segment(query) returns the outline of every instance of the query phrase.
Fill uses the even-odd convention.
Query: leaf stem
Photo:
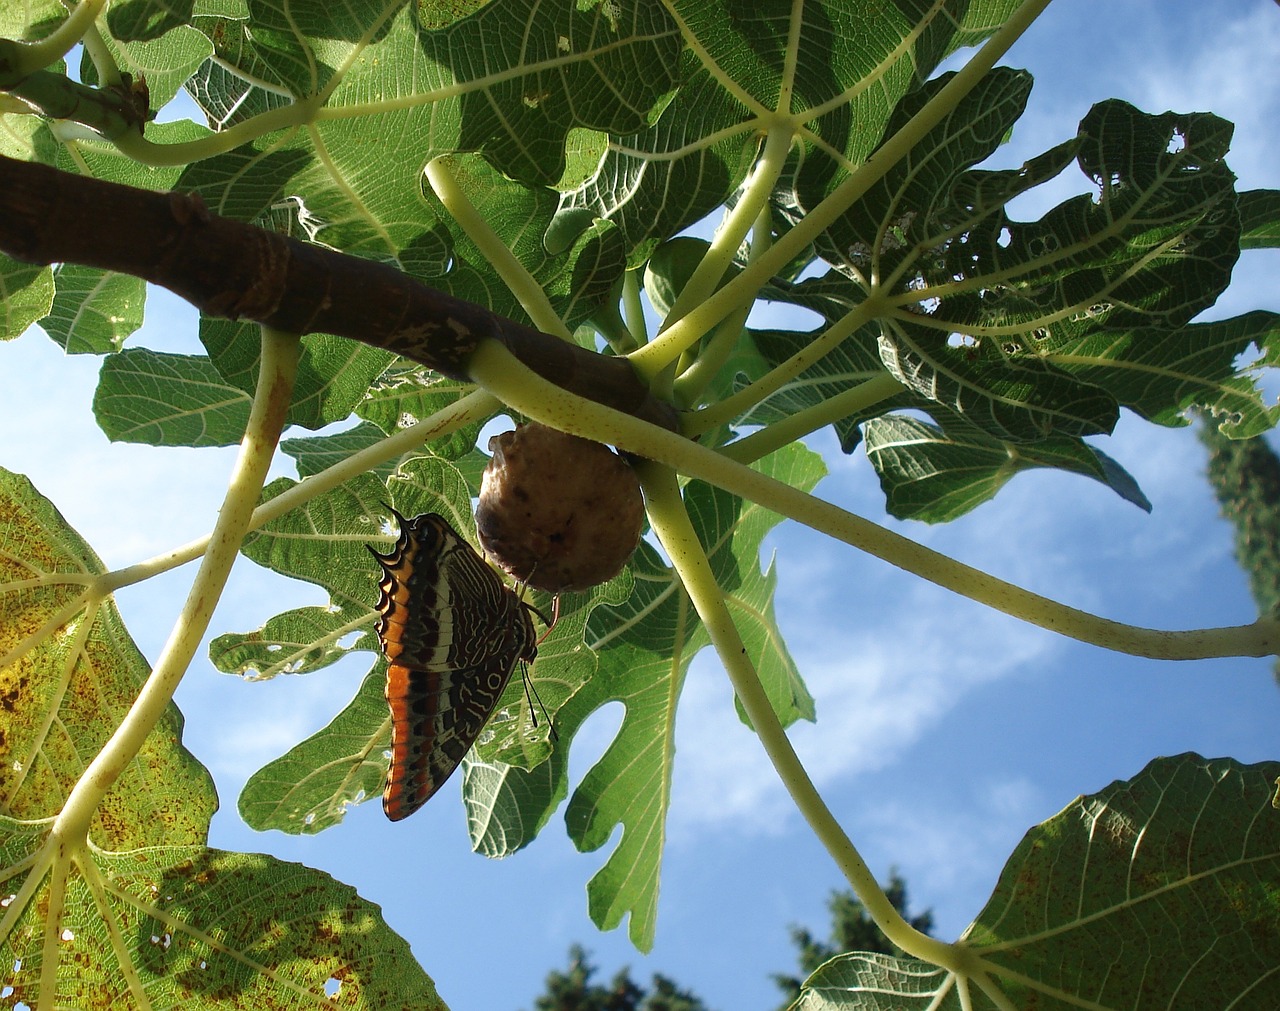
[[[888,374],[882,374],[811,407],[796,412],[720,449],[723,455],[744,464],[749,464],[802,437],[861,411],[904,390],[904,385]]]
[[[503,407],[502,403],[483,390],[474,390],[455,403],[304,480],[254,510],[246,530],[253,530],[318,496],[383,463],[420,447],[423,443],[450,433],[472,422],[485,419]],[[148,560],[104,574],[99,581],[102,594],[107,593],[185,564],[203,555],[208,548],[212,535],[207,535]]]
[[[626,325],[637,347],[648,342],[648,329],[641,297],[638,269],[627,269],[623,276],[622,301]]]
[[[682,582],[720,658],[741,705],[777,773],[797,807],[854,890],[869,915],[890,940],[909,953],[949,967],[956,962],[953,946],[929,937],[911,926],[891,903],[866,864],[821,797],[793,749],[757,675],[682,501],[675,470],[645,460],[637,468],[645,494],[648,517]]]
[[[97,74],[100,86],[118,86],[122,80],[120,70],[95,23],[85,31],[81,41],[85,52],[89,57]]]
[[[732,422],[800,376],[804,371],[819,361],[859,328],[884,311],[885,303],[882,297],[873,295],[848,312],[802,349],[758,379],[735,393],[695,414],[686,424],[685,431],[690,434],[699,434],[719,425]]]
[[[742,332],[753,306],[745,303],[716,325],[715,332],[694,363],[677,378],[674,387],[677,403],[685,408],[696,404],[741,343]],[[753,227],[749,260],[756,260],[772,243],[772,218],[769,206],[766,202],[761,208]]]
[[[538,329],[572,342],[572,337],[551,304],[543,288],[480,214],[461,187],[448,167],[449,155],[429,160],[425,169],[425,175],[436,196],[515,296]]]
[[[13,40],[0,40],[0,88],[7,88],[35,71],[43,69],[66,55],[80,42],[83,35],[90,30],[106,4],[106,0],[82,0],[53,32],[37,42],[24,42]]]
[[[300,348],[297,336],[263,328],[259,378],[242,447],[206,552],[183,609],[154,668],[124,720],[77,781],[52,827],[50,842],[60,840],[76,844],[87,838],[90,821],[100,802],[139,749],[168,706],[203,636],[246,533],[284,423],[294,384]]]
[[[44,931],[37,1008],[52,1008],[56,1006],[60,956],[59,946],[62,941],[62,923],[66,900],[66,887],[72,860],[72,852],[83,842],[57,837],[56,832],[45,845],[54,851],[50,869],[50,878],[45,897]]]
[[[472,376],[514,410],[557,429],[608,444],[714,484],[952,591],[1037,626],[1114,651],[1157,659],[1199,659],[1228,656],[1264,656],[1280,653],[1280,621],[1259,620],[1249,625],[1177,631],[1143,628],[1106,619],[1043,597],[948,557],[812,495],[754,471],[733,459],[681,436],[577,396],[537,376],[496,341],[485,340],[472,357]]]
[[[669,310],[661,332],[644,350],[643,356],[638,352],[630,358],[644,378],[651,378],[674,361],[720,321],[714,321],[705,329],[683,330],[679,340],[667,340],[671,327],[713,294],[732,264],[748,233],[759,217],[782,171],[793,136],[790,124],[771,128],[751,176],[737,203],[721,222],[706,252]],[[748,312],[752,299],[744,303]]]
[[[302,98],[291,103],[259,114],[216,132],[211,132],[195,140],[169,144],[158,144],[147,140],[136,130],[127,131],[111,137],[111,143],[123,154],[132,160],[149,167],[172,166],[184,166],[225,153],[276,131],[299,127],[309,122],[314,116],[314,99]]]

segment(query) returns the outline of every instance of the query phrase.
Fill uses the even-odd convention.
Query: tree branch
[[[64,172],[49,166],[0,156],[0,250],[21,261],[36,263],[70,262],[137,276],[175,292],[206,315],[254,321],[287,332],[335,334],[394,352],[452,378],[469,379],[469,360],[482,339],[495,338],[538,375],[568,391],[671,430],[678,428],[675,408],[653,396],[625,359],[600,355],[417,282],[390,265],[344,254],[211,213],[198,195],[153,192]]]

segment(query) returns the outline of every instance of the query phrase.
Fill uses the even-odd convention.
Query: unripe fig
[[[491,460],[484,473],[476,516],[478,538],[487,554],[518,581],[554,593],[585,589],[608,580],[619,572],[638,544],[645,517],[639,481],[628,463],[607,446],[531,422],[490,439]]]

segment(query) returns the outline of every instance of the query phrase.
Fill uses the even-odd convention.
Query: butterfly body
[[[388,662],[386,693],[392,720],[391,762],[383,798],[384,813],[393,821],[404,819],[425,803],[455,770],[491,716],[518,662],[534,662],[537,639],[529,608],[440,514],[426,513],[407,520],[396,512],[401,534],[386,555],[369,548],[383,569],[376,629]]]

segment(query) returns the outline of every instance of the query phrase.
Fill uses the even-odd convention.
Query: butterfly
[[[407,519],[388,505],[401,528],[396,543],[386,555],[368,547],[383,569],[376,629],[388,663],[386,693],[392,717],[391,761],[383,797],[383,811],[392,822],[408,817],[434,795],[462,761],[493,712],[518,662],[533,663],[538,641],[531,616],[535,608],[522,600],[440,514],[426,513]]]

